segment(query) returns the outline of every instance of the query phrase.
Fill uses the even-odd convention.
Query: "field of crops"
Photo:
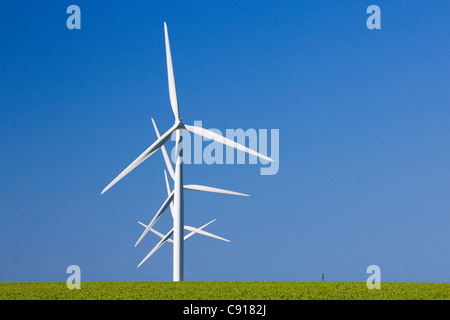
[[[68,289],[65,282],[41,282],[35,283],[26,282],[22,283],[0,283],[0,300],[84,300],[88,299],[103,300],[199,300],[333,300],[450,300],[450,284],[446,283],[381,283],[381,289],[368,289],[366,283],[354,282],[182,282],[178,283],[168,282],[82,282],[80,289]]]

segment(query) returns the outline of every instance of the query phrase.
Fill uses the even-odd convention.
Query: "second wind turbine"
[[[173,281],[183,281],[184,235],[184,212],[183,189],[190,189],[183,184],[183,168],[182,157],[183,155],[181,130],[186,130],[192,133],[261,158],[270,161],[274,160],[223,136],[201,127],[192,126],[184,124],[179,112],[170,47],[167,26],[164,21],[165,42],[169,92],[170,101],[175,120],[173,126],[160,136],[155,124],[155,129],[159,138],[112,181],[102,192],[102,194],[110,188],[126,175],[154,153],[161,148],[166,162],[167,168],[174,180],[174,189],[168,196],[154,217],[147,226],[144,225],[145,229],[135,245],[137,245],[153,226],[166,209],[173,203],[173,229],[166,234],[158,244],[139,265],[139,266],[155,251],[173,235]],[[176,142],[175,152],[176,158],[175,165],[175,169],[173,173],[164,145],[175,131],[176,137]],[[215,192],[243,195],[238,193],[210,187],[191,185],[191,189],[200,191]],[[201,228],[198,229],[190,227],[193,232],[201,233]]]

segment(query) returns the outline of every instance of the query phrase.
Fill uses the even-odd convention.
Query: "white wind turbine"
[[[161,236],[161,240],[149,254],[143,260],[138,267],[145,261],[160,247],[167,241],[173,242],[173,281],[183,281],[183,264],[184,240],[197,233],[227,241],[226,239],[214,235],[203,230],[209,223],[199,228],[195,228],[184,225],[184,212],[183,189],[230,194],[243,196],[247,196],[241,193],[215,188],[198,185],[183,185],[182,140],[181,130],[185,130],[211,140],[215,141],[269,161],[273,161],[272,159],[231,140],[209,130],[199,127],[184,124],[179,112],[171,54],[167,26],[164,21],[165,40],[169,93],[170,100],[175,119],[173,126],[160,136],[154,120],[153,122],[158,139],[112,181],[102,192],[102,194],[110,188],[126,175],[154,153],[161,148],[168,171],[174,181],[174,189],[171,191],[166,178],[168,197],[148,225],[141,224],[146,228],[136,243],[135,246],[139,243],[148,232],[151,231]],[[156,222],[170,205],[173,217],[173,228],[164,236],[152,228]],[[175,164],[175,171],[171,166],[169,158],[164,146],[174,132],[176,133]],[[184,229],[192,232],[184,238]],[[173,240],[169,239],[173,235]]]

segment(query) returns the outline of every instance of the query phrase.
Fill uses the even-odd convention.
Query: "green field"
[[[81,289],[68,289],[65,282],[25,282],[21,283],[0,283],[0,300],[93,300],[181,300],[318,300],[450,300],[450,283],[381,283],[381,289],[368,289],[366,283],[360,282],[182,282],[178,283],[170,282],[81,282]]]

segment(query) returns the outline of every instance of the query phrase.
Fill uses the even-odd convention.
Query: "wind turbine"
[[[173,270],[173,281],[182,281],[184,268],[183,264],[184,256],[184,229],[197,233],[206,233],[201,229],[206,226],[199,228],[188,227],[184,225],[184,211],[183,190],[187,189],[200,191],[224,193],[239,195],[245,195],[236,192],[215,188],[198,185],[184,185],[183,180],[183,167],[182,158],[183,154],[181,129],[192,133],[261,158],[270,161],[274,161],[266,156],[244,146],[236,142],[204,128],[184,124],[179,112],[169,40],[168,32],[166,23],[164,22],[165,43],[167,67],[170,103],[174,114],[174,123],[171,128],[160,136],[154,120],[153,122],[158,139],[127,167],[109,184],[103,189],[102,194],[109,189],[140,164],[154,153],[161,148],[167,168],[174,181],[174,187],[172,191],[168,187],[168,196],[158,211],[148,225],[144,225],[145,229],[141,236],[136,243],[135,247],[150,230],[154,230],[153,227],[156,222],[169,206],[171,206],[173,217],[173,227],[161,240],[156,246],[139,265],[138,267],[160,247],[173,236]],[[174,132],[176,135],[175,160],[175,171],[172,167],[164,146]]]
[[[167,241],[172,243],[174,242],[170,238],[173,232],[172,228],[165,236],[151,227],[152,223],[155,224],[160,215],[157,214],[148,226],[139,221],[137,222],[145,228],[145,230],[134,246],[137,246],[149,230],[151,231],[163,239],[160,241],[140,263],[138,266],[139,267]],[[228,194],[242,196],[249,196],[246,194],[217,188],[198,185],[183,185],[183,189]],[[185,230],[191,231],[188,235],[184,237],[184,242],[196,233],[228,242],[230,241],[226,239],[205,231],[203,229],[216,220],[215,219],[198,228],[188,226],[184,226]],[[161,149],[168,171],[174,179],[174,171],[164,144]],[[164,170],[165,180],[168,197],[171,197],[172,193],[167,176],[166,170]],[[153,118],[152,119],[153,125],[158,139],[160,136],[159,131]],[[173,217],[174,216],[173,209],[173,203],[170,201],[169,207]]]

